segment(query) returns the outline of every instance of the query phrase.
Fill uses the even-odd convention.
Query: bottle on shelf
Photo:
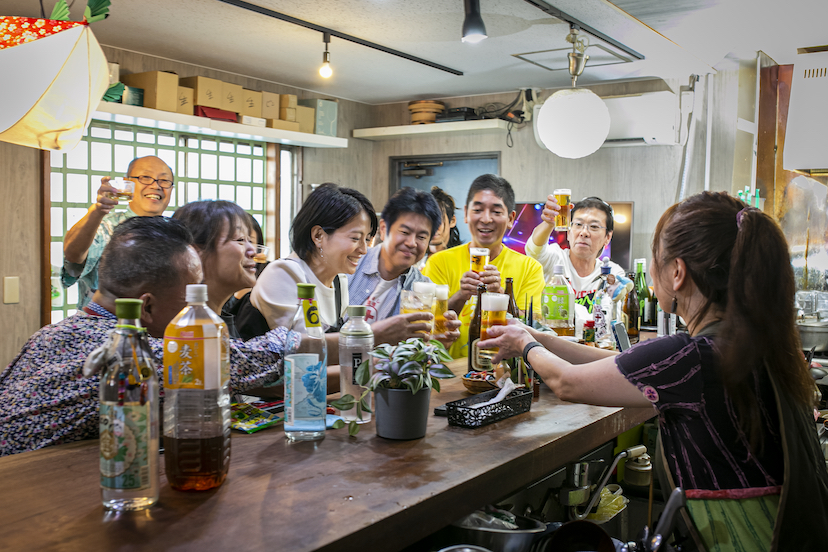
[[[640,303],[636,287],[634,286],[628,293],[625,299],[623,310],[626,320],[626,328],[631,345],[639,341],[640,317]],[[632,279],[635,275],[629,272],[628,277]]]
[[[157,502],[159,494],[159,439],[158,378],[145,331],[140,324],[142,299],[115,299],[117,323],[105,347],[103,366],[99,382],[100,446],[100,476],[102,501],[107,510],[141,510],[151,506]]]
[[[636,267],[636,271],[634,284],[639,300],[640,326],[654,326],[655,324],[653,317],[651,294],[646,279],[646,258],[635,259]]]
[[[347,307],[348,320],[341,329],[339,335],[340,389],[342,395],[350,393],[358,402],[366,388],[357,384],[355,377],[356,371],[364,361],[371,360],[368,353],[374,349],[374,336],[370,325],[365,321],[366,309],[365,305],[351,305]],[[346,411],[341,411],[340,415],[347,421],[355,420],[359,423],[366,423],[371,421],[371,412],[362,411],[361,420],[357,414],[356,407]],[[368,392],[366,399],[370,409],[372,395]]]
[[[491,366],[481,365],[481,361],[477,349],[477,343],[480,339],[482,323],[482,294],[487,292],[487,288],[486,284],[479,283],[477,289],[477,295],[473,298],[476,300],[474,313],[470,322],[468,338],[468,371],[478,371],[491,369]]]
[[[554,265],[553,270],[553,276],[545,288],[543,294],[542,310],[548,326],[552,328],[558,336],[575,336],[575,295],[574,290],[564,275],[564,265]]]
[[[220,486],[228,474],[230,458],[229,337],[225,323],[207,304],[208,294],[207,285],[191,284],[186,287],[187,306],[167,325],[164,337],[164,442],[166,475],[171,487],[181,491],[201,491]]]
[[[287,438],[292,441],[310,441],[324,439],[326,426],[327,364],[327,350],[325,337],[314,295],[315,284],[298,283],[297,288],[299,305],[291,327],[294,331],[304,333],[301,343],[296,354],[285,357],[285,390],[284,403],[285,415],[284,430]]]

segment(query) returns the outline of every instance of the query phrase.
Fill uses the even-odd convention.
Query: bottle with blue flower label
[[[325,334],[321,324],[318,308],[314,297],[315,285],[301,283],[296,285],[299,304],[291,329],[304,334],[297,353],[285,357],[285,393],[284,397],[285,413],[284,429],[287,438],[292,441],[310,441],[324,439],[326,424],[327,360]]]

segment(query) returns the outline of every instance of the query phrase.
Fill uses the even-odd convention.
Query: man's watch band
[[[524,348],[523,353],[523,359],[525,363],[531,367],[531,363],[528,360],[528,354],[533,348],[538,347],[543,347],[543,345],[536,341],[528,343]]]

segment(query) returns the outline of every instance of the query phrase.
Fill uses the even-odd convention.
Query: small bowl
[[[492,390],[493,389],[497,389],[497,385],[493,382],[487,381],[488,380],[470,379],[465,374],[462,378],[463,384],[470,393],[476,394]]]

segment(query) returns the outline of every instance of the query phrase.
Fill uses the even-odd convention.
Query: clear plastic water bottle
[[[305,334],[296,353],[285,357],[285,396],[284,400],[285,414],[284,430],[288,439],[292,441],[324,440],[326,425],[327,366],[327,351],[324,331],[321,326],[318,308],[314,297],[315,285],[301,283],[296,285],[299,305],[290,329]]]
[[[100,415],[100,466],[102,502],[107,509],[120,510],[138,510],[150,507],[158,501],[159,491],[158,379],[145,331],[140,325],[142,299],[116,299],[117,324],[107,343],[99,385]]]
[[[340,390],[342,395],[351,394],[357,401],[361,397],[366,388],[358,385],[355,379],[355,373],[364,360],[369,360],[369,352],[373,350],[374,344],[374,336],[370,325],[365,321],[366,309],[365,305],[350,305],[347,309],[349,319],[340,330],[339,345],[340,377]],[[362,417],[360,421],[355,407],[347,411],[341,411],[341,416],[347,421],[355,420],[359,423],[366,423],[371,421],[371,413],[362,411]],[[369,406],[372,410],[371,399],[371,393],[365,396]]]
[[[226,477],[230,461],[229,339],[224,321],[207,306],[207,286],[202,284],[186,286],[187,305],[167,326],[164,338],[164,441],[166,476],[172,488],[183,491],[208,489],[220,486]]]

